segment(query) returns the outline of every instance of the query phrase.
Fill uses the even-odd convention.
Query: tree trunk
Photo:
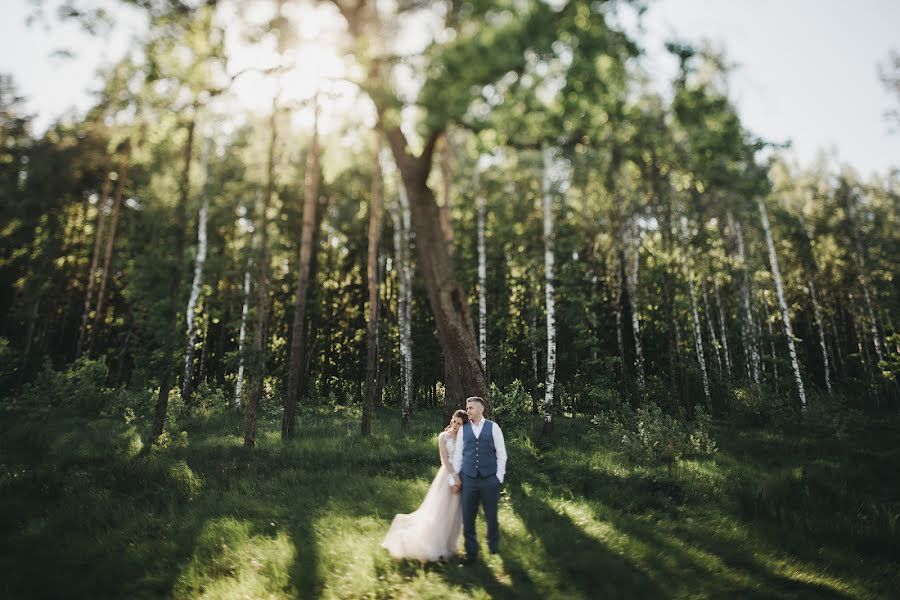
[[[760,360],[750,299],[751,293],[751,282],[749,269],[747,261],[742,228],[741,224],[734,219],[729,210],[726,217],[734,235],[737,248],[739,267],[741,274],[740,294],[744,310],[744,317],[741,327],[742,331],[741,337],[745,347],[745,365],[749,381],[753,381],[756,386],[760,386]]]
[[[614,309],[614,313],[616,325],[616,334],[617,346],[621,364],[620,369],[621,381],[623,392],[627,392],[628,388],[628,372],[626,367],[627,361],[624,339],[623,304],[623,293],[625,274],[625,261],[624,252],[621,248],[617,248],[614,260],[615,266],[609,271],[612,273],[613,285],[615,290]],[[615,240],[614,245],[618,246],[619,242]],[[624,235],[619,231],[619,237]]]
[[[239,343],[238,347],[239,365],[235,390],[235,395],[233,403],[233,408],[238,411],[241,407],[245,366],[245,344],[251,285],[251,278],[252,258],[248,260],[243,281],[243,301],[241,315],[241,324],[239,334]],[[255,250],[255,246],[251,251]]]
[[[122,159],[119,170],[119,178],[112,210],[109,234],[107,240],[101,278],[98,293],[97,305],[93,324],[90,332],[88,346],[88,354],[93,354],[94,346],[99,328],[103,320],[103,314],[106,291],[109,279],[112,257],[121,207],[128,166],[128,155]]]
[[[768,294],[764,292],[765,320],[766,325],[770,342],[770,351],[771,363],[772,379],[774,383],[774,388],[776,396],[778,395],[779,387],[779,382],[775,336],[772,328],[771,309],[768,299]]]
[[[856,209],[853,191],[847,193],[847,212],[851,229],[851,233],[854,243],[854,249],[851,253],[857,270],[859,283],[862,289],[873,345],[879,363],[879,367],[876,372],[880,371],[880,365],[884,360],[881,337],[879,331],[869,287],[866,268],[864,263],[862,243],[860,239],[856,215]]]
[[[208,139],[203,154],[203,171],[206,179],[202,193],[203,197],[201,207],[198,214],[198,246],[191,289],[185,315],[188,330],[181,392],[185,410],[190,407],[193,390],[194,360],[197,331],[195,320],[195,314],[203,283],[203,270],[207,254],[207,221],[209,209],[209,170],[208,163],[212,144]]]
[[[264,378],[266,373],[267,353],[267,333],[269,302],[269,244],[268,229],[269,223],[268,214],[274,192],[274,168],[277,137],[277,118],[278,108],[277,97],[273,99],[270,120],[270,137],[267,161],[267,183],[258,217],[260,241],[260,254],[257,266],[257,298],[253,366],[251,371],[249,395],[245,409],[244,446],[250,448],[255,446],[258,407],[264,392]]]
[[[391,206],[391,215],[394,227],[395,270],[397,274],[398,292],[398,305],[397,312],[399,332],[401,361],[400,369],[401,427],[408,429],[411,415],[412,389],[412,379],[411,314],[411,273],[409,264],[410,260],[410,211],[408,198],[401,186],[398,195],[398,200]]]
[[[801,405],[801,411],[806,409],[806,397],[797,356],[789,313],[785,299],[781,275],[774,243],[764,202],[761,198],[757,198],[757,202],[769,252],[769,257],[776,286],[776,293],[784,327],[784,332],[788,342],[789,351]]]
[[[543,174],[542,181],[543,203],[544,264],[545,268],[545,292],[547,339],[547,370],[543,408],[544,424],[543,433],[552,433],[554,429],[554,393],[556,369],[556,331],[554,285],[554,236],[552,216],[552,195],[550,173],[553,158],[552,150],[546,146],[543,150]]]
[[[369,212],[369,219],[367,265],[368,310],[367,319],[367,351],[365,392],[361,423],[361,432],[363,436],[371,434],[371,423],[375,402],[375,395],[378,388],[378,372],[379,338],[378,330],[379,316],[379,275],[378,252],[382,229],[383,195],[383,185],[381,161],[381,148],[380,137],[376,137],[373,176]]]
[[[708,328],[711,351],[715,359],[718,374],[721,379],[723,372],[723,368],[721,352],[721,345],[717,337],[714,320],[714,316],[710,308],[709,297],[705,278],[700,277],[702,298],[704,305],[704,313],[706,317]]]
[[[698,363],[701,373],[706,407],[708,411],[712,412],[711,396],[709,386],[709,381],[705,359],[702,335],[702,328],[699,316],[693,269],[691,265],[692,256],[689,251],[685,261],[686,274],[688,282],[695,347]],[[682,222],[682,237],[686,247],[690,248],[687,238],[687,233]]]
[[[447,248],[448,254],[453,255],[453,250],[452,244],[453,238],[453,232],[451,214],[452,203],[451,194],[452,173],[451,162],[453,149],[450,140],[449,135],[445,134],[443,137],[444,142],[441,157],[441,167],[443,191],[443,200],[440,210],[440,216],[441,228]]]
[[[186,125],[187,137],[184,148],[182,177],[180,184],[179,202],[176,207],[175,256],[172,264],[169,287],[169,297],[166,309],[167,320],[170,324],[166,337],[162,368],[163,372],[156,404],[154,419],[150,437],[154,442],[163,432],[168,406],[168,397],[172,387],[173,371],[170,361],[176,345],[178,302],[178,293],[182,271],[182,260],[184,252],[187,204],[190,191],[190,169],[192,158],[196,123],[195,116],[192,116]]]
[[[540,296],[540,288],[536,276],[533,280],[530,276],[529,278],[534,288],[534,292],[531,296],[530,305],[530,344],[533,382],[531,395],[532,399],[532,415],[538,415],[540,411],[538,397],[539,373],[538,346],[537,342],[538,300]]]
[[[438,339],[445,358],[445,393],[450,396],[448,401],[459,405],[466,397],[476,395],[485,398],[487,414],[490,414],[490,402],[484,371],[481,366],[476,337],[465,292],[456,280],[446,244],[441,234],[439,211],[432,192],[426,183],[431,166],[431,152],[433,141],[429,140],[422,155],[416,158],[408,153],[405,137],[399,128],[389,128],[386,133],[410,202],[411,218],[416,235],[417,265],[423,277],[431,309],[434,316]]]
[[[84,306],[76,349],[76,356],[81,356],[87,333],[89,317],[92,307],[93,295],[106,219],[106,211],[111,183],[112,171],[105,179],[97,205],[98,215],[95,230],[95,242],[91,262],[89,267]]]
[[[480,361],[486,375],[488,371],[486,362],[487,344],[487,327],[486,298],[487,294],[486,285],[486,250],[485,246],[486,212],[486,205],[485,196],[480,185],[480,168],[476,166],[474,181],[474,186],[476,198],[477,226],[478,279],[479,295],[479,339]]]
[[[646,401],[646,383],[644,358],[642,350],[639,309],[637,290],[637,284],[640,261],[640,235],[635,224],[633,232],[627,228],[623,228],[623,233],[626,237],[624,244],[630,255],[630,260],[626,260],[625,269],[626,283],[631,309],[631,320],[635,349],[635,370],[638,387],[639,399],[642,404]]]
[[[714,276],[713,281],[714,296],[719,317],[720,332],[727,377],[729,381],[732,379],[732,367],[730,354],[728,344],[725,313],[718,284]]]
[[[282,438],[289,439],[295,435],[295,419],[299,390],[301,385],[300,376],[306,350],[304,342],[304,328],[308,295],[311,257],[314,250],[313,241],[320,182],[318,135],[318,105],[316,105],[311,145],[307,153],[302,227],[298,271],[298,276],[292,333],[288,383],[285,398],[282,425]]]
[[[813,279],[809,277],[808,282],[808,288],[813,305],[815,322],[818,330],[819,338],[819,343],[822,354],[825,384],[829,395],[833,394],[825,333],[821,310],[817,297],[815,285]]]

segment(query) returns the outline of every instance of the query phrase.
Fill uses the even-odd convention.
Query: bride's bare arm
[[[446,445],[446,441],[449,435],[445,433],[441,433],[439,436],[439,450],[441,462],[446,471],[451,475],[456,474],[451,464],[451,459]]]

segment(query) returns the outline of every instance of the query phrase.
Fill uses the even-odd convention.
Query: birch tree
[[[390,212],[394,229],[394,265],[397,281],[397,314],[399,333],[400,355],[401,426],[408,430],[412,409],[413,353],[411,334],[411,302],[412,298],[411,281],[412,272],[410,261],[410,208],[404,187],[401,184],[398,188],[397,200],[392,204]]]
[[[708,411],[712,410],[709,382],[704,352],[702,328],[699,315],[692,260],[692,253],[689,249],[683,263],[687,278],[690,298],[695,350],[702,379],[706,407]],[[681,225],[682,239],[686,247],[690,248],[690,243],[687,234],[686,224],[682,220]]]
[[[786,336],[795,380],[802,410],[806,410],[806,397],[798,360],[790,317],[785,299],[783,285],[776,251],[766,208],[762,197],[757,197],[757,204],[766,240],[771,268],[775,283],[777,300],[781,313],[785,336]]]
[[[196,319],[196,310],[203,284],[203,271],[207,255],[207,221],[209,209],[209,159],[212,148],[212,141],[210,137],[206,142],[203,152],[202,161],[202,170],[206,179],[201,193],[202,199],[198,215],[197,253],[195,257],[193,277],[185,317],[188,330],[181,390],[182,398],[186,408],[190,405],[192,399],[195,349],[197,336]]]
[[[241,315],[241,323],[239,333],[238,350],[239,364],[236,382],[233,406],[235,410],[240,410],[242,402],[245,368],[245,346],[251,294],[251,273],[253,266],[253,256],[256,251],[257,232],[253,230],[253,222],[251,218],[250,227],[252,239],[243,278],[242,291],[243,296]],[[255,204],[259,203],[258,193]]]
[[[739,290],[743,311],[743,317],[741,325],[741,336],[745,351],[745,365],[748,377],[748,381],[752,381],[758,387],[760,383],[760,361],[751,302],[751,291],[752,287],[750,271],[748,266],[742,226],[733,216],[730,210],[727,214],[728,224],[734,238],[737,251],[737,267],[741,276]]]
[[[486,225],[486,207],[485,194],[481,187],[480,180],[482,165],[487,164],[485,160],[480,160],[475,169],[474,184],[476,201],[477,223],[477,235],[479,306],[479,346],[481,366],[485,373],[488,373],[486,360],[487,348],[487,304],[485,231]]]
[[[542,153],[543,164],[542,179],[544,256],[545,278],[545,297],[547,340],[547,368],[543,408],[544,424],[543,433],[551,433],[554,429],[554,418],[553,414],[556,371],[556,328],[554,282],[554,237],[552,213],[552,189],[551,172],[554,168],[554,151],[548,146],[544,146]]]
[[[635,348],[635,371],[640,399],[642,403],[646,400],[646,383],[643,351],[642,347],[638,295],[638,275],[640,263],[640,234],[635,221],[631,226],[622,228],[625,239],[624,243],[628,259],[624,265],[627,289],[631,306],[631,322]]]

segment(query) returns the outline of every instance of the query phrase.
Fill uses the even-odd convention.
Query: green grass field
[[[720,423],[714,427],[720,450],[709,459],[680,461],[674,468],[630,466],[612,441],[595,432],[588,418],[561,417],[553,437],[540,437],[538,421],[530,434],[507,434],[511,462],[501,502],[501,553],[465,567],[457,561],[427,565],[392,560],[379,546],[394,514],[415,510],[438,466],[436,434],[442,422],[438,411],[416,413],[410,433],[400,432],[396,411],[377,411],[373,436],[360,438],[356,410],[304,410],[298,440],[283,445],[273,414],[261,422],[259,446],[251,452],[242,448],[242,421],[238,415],[216,415],[184,420],[166,448],[143,448],[144,429],[115,418],[27,417],[11,408],[3,414],[0,483],[0,524],[4,548],[0,557],[0,598],[25,598],[896,598],[900,589],[898,527],[900,512],[900,453],[897,420],[866,423],[859,434],[843,439],[794,427],[759,429]]]

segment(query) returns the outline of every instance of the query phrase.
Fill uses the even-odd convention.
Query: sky
[[[803,166],[812,163],[823,150],[833,161],[851,165],[865,176],[900,166],[900,131],[891,134],[883,113],[900,103],[889,95],[878,77],[877,65],[886,63],[891,49],[900,51],[900,0],[651,0],[649,9],[643,18],[639,39],[646,52],[643,62],[662,92],[675,74],[676,63],[664,50],[665,41],[676,39],[699,43],[707,40],[736,66],[730,78],[730,91],[746,128],[765,139],[778,142],[791,141],[790,155]],[[25,25],[33,5],[32,0],[0,0],[0,72],[12,73],[40,132],[69,109],[84,110],[91,104],[90,90],[97,87],[96,70],[124,56],[130,39],[141,31],[141,20],[135,11],[116,10],[120,26],[94,39],[82,32],[75,24]],[[63,48],[74,51],[76,57],[64,60],[52,53]],[[118,5],[114,0],[102,0],[103,4]]]

